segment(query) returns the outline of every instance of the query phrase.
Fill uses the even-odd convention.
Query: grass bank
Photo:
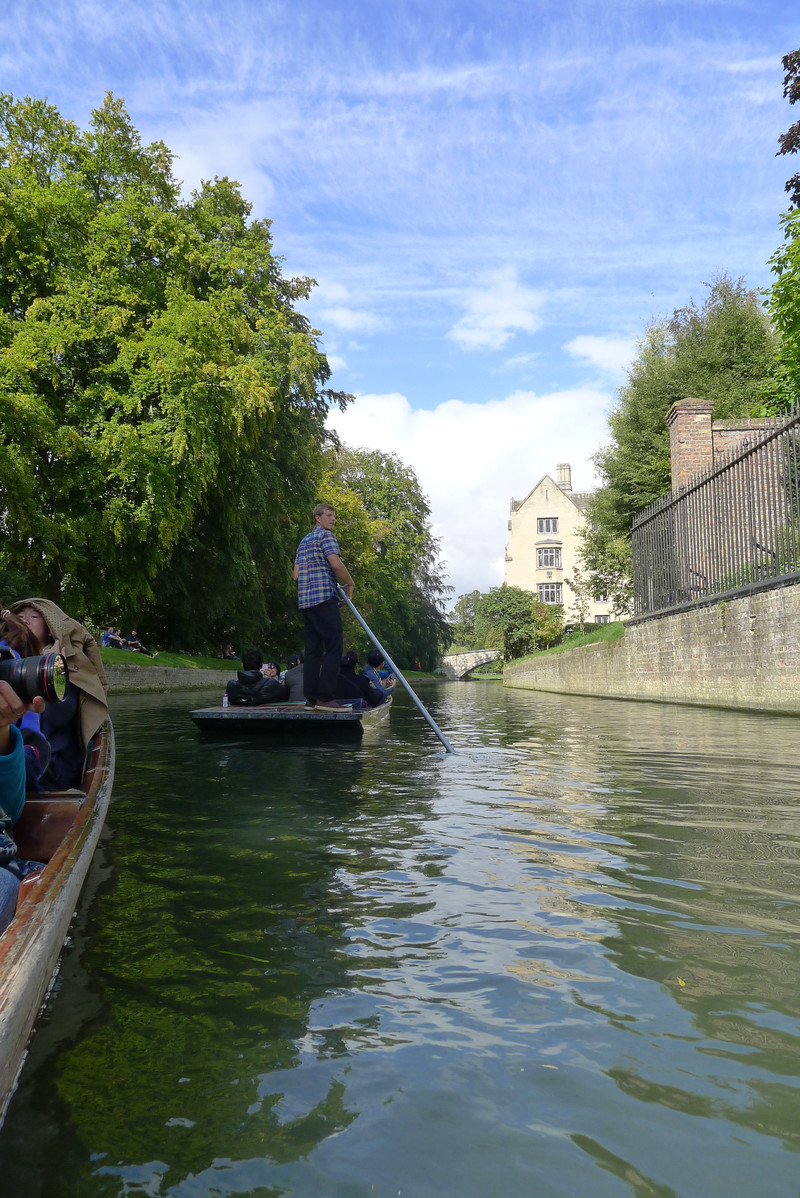
[[[146,668],[154,666],[201,670],[207,669],[220,670],[231,668],[234,674],[240,663],[207,656],[196,656],[165,651],[159,652],[156,658],[148,657],[141,653],[111,648],[102,647],[100,651],[103,663],[109,667],[132,666]]]
[[[595,627],[590,631],[581,634],[577,632],[568,634],[560,644],[545,650],[539,650],[516,661],[528,661],[546,656],[569,651],[590,644],[604,641],[608,642],[616,640],[624,635],[624,623],[620,620],[604,625]]]
[[[242,665],[239,660],[233,661],[207,656],[197,656],[166,651],[159,652],[156,658],[148,657],[140,653],[103,647],[100,650],[104,665],[110,667],[132,667],[148,669],[154,667],[163,667],[200,670],[229,671],[231,678]],[[406,678],[413,684],[415,679],[435,680],[437,676],[431,673],[408,669],[403,671]]]

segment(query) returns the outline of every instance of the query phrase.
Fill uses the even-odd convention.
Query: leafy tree
[[[393,454],[341,447],[327,454],[323,493],[337,509],[336,534],[344,557],[356,580],[358,610],[399,665],[414,665],[418,662],[431,669],[451,640],[452,631],[442,608],[448,588],[444,582],[438,560],[439,543],[431,530],[429,505],[414,471]],[[365,635],[351,617],[345,631],[352,643],[366,647]]]
[[[504,584],[481,595],[477,604],[476,625],[484,630],[484,645],[488,648],[502,648],[505,661],[524,656],[537,648],[545,648],[560,641],[564,631],[563,608],[559,605],[542,604],[532,592]]]
[[[769,294],[768,307],[782,338],[782,359],[795,396],[800,392],[800,208],[796,208],[781,218],[785,244],[770,258],[770,265],[776,277]]]
[[[559,643],[563,638],[565,627],[563,606],[558,604],[545,604],[536,599],[533,608],[533,648],[546,649]]]
[[[664,420],[673,402],[688,396],[712,400],[714,419],[760,414],[786,407],[790,395],[787,376],[779,356],[779,342],[756,292],[745,287],[744,282],[722,275],[709,285],[708,296],[700,308],[693,303],[674,312],[670,320],[656,322],[648,328],[609,421],[612,443],[594,457],[605,484],[590,503],[589,520],[611,536],[628,536],[634,516],[670,490],[669,434]]]
[[[586,573],[591,595],[607,594],[618,617],[627,614],[632,610],[633,595],[632,580],[631,544],[630,537],[611,534],[603,526],[587,525],[578,533],[581,540],[578,556]]]
[[[137,618],[139,628],[188,645],[245,628],[267,628],[291,601],[291,559],[305,513],[312,505],[328,405],[347,398],[324,389],[330,373],[314,332],[293,305],[310,293],[312,280],[283,278],[267,221],[254,221],[236,183],[217,177],[182,201],[168,149],[160,142],[144,147],[120,100],[108,96],[83,133],[44,101],[0,96],[0,523],[14,563],[38,589],[83,616]]]
[[[481,596],[477,589],[460,596],[454,606],[451,615],[452,638],[454,644],[470,649],[484,648],[483,643],[478,643],[479,639],[476,630],[477,609]]]
[[[783,95],[792,105],[800,100],[800,50],[796,50],[783,56],[782,63],[784,70]],[[800,148],[800,121],[795,121],[787,132],[779,137],[780,148],[776,155],[797,153]],[[797,173],[785,183],[785,190],[789,194],[792,207],[800,206],[800,173]]]
[[[597,588],[591,577],[583,572],[580,566],[576,565],[573,570],[572,578],[565,578],[565,582],[572,592],[574,597],[571,607],[578,617],[580,632],[584,632],[585,624],[591,609],[591,600],[597,592]]]

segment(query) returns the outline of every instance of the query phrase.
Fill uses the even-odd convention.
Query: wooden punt
[[[274,704],[250,707],[238,706],[215,706],[191,711],[191,717],[201,731],[221,737],[238,736],[244,734],[293,734],[315,738],[334,736],[357,739],[362,736],[365,728],[382,724],[388,720],[393,699],[389,696],[386,703],[360,712],[345,708],[338,710],[317,708],[308,710],[302,702]]]
[[[43,793],[28,798],[13,833],[21,857],[46,862],[44,869],[21,883],[15,918],[0,938],[0,1125],[24,1061],[28,1040],[55,973],[65,939],[105,819],[113,783],[115,757],[113,727],[108,720],[93,741],[82,790]]]

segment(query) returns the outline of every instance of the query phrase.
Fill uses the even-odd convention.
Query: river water
[[[53,995],[0,1136],[0,1193],[6,1198],[108,1198],[125,1195],[179,1198],[391,1198],[529,1198],[533,1196],[796,1196],[800,1191],[800,721],[772,716],[546,695],[468,682],[424,687],[422,697],[459,752],[449,758],[405,696],[398,698],[389,728],[371,731],[359,746],[207,741],[192,727],[186,712],[212,695],[121,696],[114,702],[119,764],[112,808]]]

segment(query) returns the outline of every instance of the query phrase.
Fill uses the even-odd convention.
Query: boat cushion
[[[85,795],[77,790],[56,798],[39,797],[27,799],[21,815],[14,828],[14,837],[20,857],[46,863],[51,859],[74,822],[78,812],[85,801]]]

